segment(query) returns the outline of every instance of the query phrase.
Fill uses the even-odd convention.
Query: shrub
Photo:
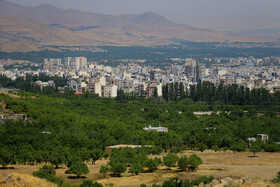
[[[61,177],[57,177],[56,174],[54,167],[51,165],[45,165],[38,170],[39,171],[34,171],[33,174],[33,176],[40,178],[43,178],[50,182],[56,183],[59,187],[60,186],[63,184],[63,178]]]
[[[271,181],[274,183],[280,183],[280,170],[277,174],[276,178],[275,178]]]
[[[191,181],[191,185],[193,186],[197,186],[201,183],[203,182],[204,184],[208,184],[212,182],[214,179],[214,177],[212,176],[208,177],[201,177],[195,180]]]
[[[97,182],[94,182],[94,183],[90,180],[84,180],[82,184],[81,183],[80,187],[103,187],[103,185]]]

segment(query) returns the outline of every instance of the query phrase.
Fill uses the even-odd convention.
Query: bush
[[[280,146],[275,143],[271,143],[269,144],[270,143],[264,145],[264,151],[267,152],[278,152],[280,150]]]
[[[82,184],[81,183],[80,187],[103,187],[103,185],[97,182],[94,182],[94,183],[90,180],[84,180]]]
[[[177,177],[172,178],[163,182],[162,186],[160,185],[154,185],[157,187],[188,187],[199,186],[200,183],[208,184],[212,182],[214,179],[214,177],[212,176],[208,177],[201,177],[195,180],[191,181],[187,180],[183,181],[184,180],[179,180],[179,178]]]
[[[61,186],[63,183],[63,178],[61,177],[57,177],[56,174],[54,167],[51,165],[44,165],[43,167],[38,170],[40,171],[35,171],[33,172],[33,176],[40,178],[46,179],[47,181],[55,183],[59,186]]]
[[[280,183],[280,170],[277,174],[276,178],[275,178],[271,181],[274,183]]]
[[[162,187],[175,187],[180,186],[181,187],[183,183],[183,182],[181,179],[180,181],[178,177],[173,177],[175,178],[172,178],[163,182]]]
[[[212,176],[208,177],[201,177],[195,180],[191,181],[191,186],[198,186],[199,184],[203,182],[204,184],[208,184],[212,182],[214,179],[214,177]]]

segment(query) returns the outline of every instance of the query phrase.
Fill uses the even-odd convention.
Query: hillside
[[[230,35],[218,33],[203,29],[200,29],[185,25],[176,24],[161,16],[151,12],[147,12],[142,14],[122,15],[118,16],[89,13],[71,9],[66,10],[50,5],[46,4],[35,7],[29,6],[22,6],[2,0],[0,2],[0,46],[2,51],[12,51],[14,46],[22,45],[26,47],[15,47],[18,51],[25,50],[40,50],[40,46],[48,45],[63,46],[61,45],[69,46],[78,45],[82,46],[97,45],[106,45],[125,46],[138,45],[147,46],[175,44],[171,39],[178,39],[192,41],[204,42],[219,41],[264,41],[260,38],[237,35]]]

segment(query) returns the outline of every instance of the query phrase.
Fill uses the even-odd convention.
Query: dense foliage
[[[262,146],[263,150],[272,152],[279,151],[279,146],[275,142],[280,141],[280,120],[276,113],[279,109],[275,107],[269,109],[252,106],[214,105],[207,105],[200,103],[192,103],[185,100],[167,103],[156,100],[133,100],[125,102],[120,102],[111,99],[91,97],[84,95],[54,98],[35,94],[26,94],[26,97],[18,98],[11,98],[2,94],[0,100],[5,100],[8,109],[21,113],[26,113],[29,120],[25,121],[5,121],[0,127],[0,137],[1,157],[0,161],[3,166],[15,163],[31,164],[49,162],[57,167],[62,164],[66,164],[69,168],[75,162],[95,161],[104,156],[103,151],[106,146],[119,144],[150,145],[154,146],[148,153],[158,154],[164,151],[170,151],[177,152],[185,148],[196,149],[204,148],[231,149],[237,152],[246,150],[246,141],[248,137],[253,137],[261,133],[269,135],[269,140]],[[127,164],[139,169],[138,164],[149,167],[150,172],[157,168],[157,164],[151,163],[143,158],[143,161],[134,163],[133,160],[128,160]],[[169,127],[169,133],[142,130],[145,126],[150,125],[157,126],[158,124]],[[221,114],[214,114],[198,117],[193,114],[194,111],[221,111]],[[260,109],[264,114],[257,113]],[[145,154],[137,154],[141,156]]]

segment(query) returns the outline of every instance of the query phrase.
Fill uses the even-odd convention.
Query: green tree
[[[203,143],[199,143],[197,146],[199,151],[203,152],[203,151],[207,149],[207,145]]]
[[[79,152],[79,154],[81,158],[83,161],[84,162],[89,160],[91,156],[90,151],[86,148],[82,148]]]
[[[254,156],[255,157],[256,157],[256,153],[259,152],[263,151],[262,150],[262,148],[257,144],[254,144],[250,145],[250,149],[249,147],[250,152],[252,152]]]
[[[243,151],[243,153],[246,149],[246,145],[241,139],[240,141],[235,143],[231,145],[230,150],[232,150],[235,154],[235,152],[239,152]]]
[[[61,148],[57,148],[49,152],[49,155],[47,156],[48,162],[49,162],[53,165],[54,165],[56,169],[62,164],[65,163],[65,158],[63,150]]]
[[[176,166],[176,164],[178,160],[178,156],[174,154],[170,153],[169,154],[163,157],[163,161],[164,165],[166,165],[168,167],[172,167]]]
[[[163,150],[163,148],[158,146],[154,146],[153,148],[152,146],[151,152],[152,154],[157,155],[161,154]]]
[[[158,98],[158,90],[156,86],[153,91],[153,96],[151,97],[155,98]]]
[[[99,149],[95,149],[90,152],[90,157],[92,161],[93,166],[94,165],[96,161],[100,159],[100,157],[101,159],[103,155],[103,151]]]
[[[118,162],[113,162],[111,163],[110,164],[111,168],[110,169],[111,172],[118,177],[119,177],[122,175],[120,174],[126,171],[126,165],[124,163]]]
[[[129,170],[130,173],[134,173],[135,175],[139,175],[138,174],[143,172],[144,170],[143,166],[141,164],[137,163],[133,164],[132,165],[132,166]]]
[[[198,158],[198,156],[194,154],[190,156],[189,159],[189,164],[188,169],[191,171],[195,171],[198,167],[199,165],[203,163],[203,162],[199,156]]]
[[[12,151],[11,151],[7,148],[3,148],[1,149],[0,150],[0,163],[4,168],[8,167],[6,166],[10,164],[14,164],[16,163],[14,155]]]
[[[178,166],[182,171],[186,171],[187,168],[189,163],[189,159],[185,156],[182,156],[178,161]]]
[[[73,164],[72,164],[69,169],[69,174],[73,174],[77,175],[77,176],[79,179],[82,174],[86,174],[90,172],[89,171],[87,165],[81,162],[77,162]]]
[[[99,172],[104,175],[103,176],[105,179],[107,172],[108,174],[109,168],[106,166],[104,166],[102,165]]]
[[[161,162],[162,161],[158,158],[156,158],[154,159],[151,158],[147,160],[146,161],[144,165],[146,167],[147,167],[149,172],[152,172],[156,170]]]

